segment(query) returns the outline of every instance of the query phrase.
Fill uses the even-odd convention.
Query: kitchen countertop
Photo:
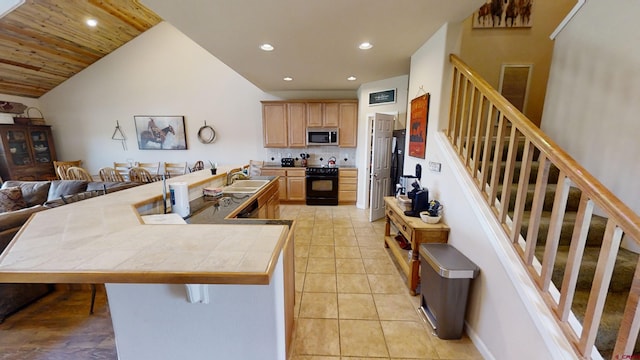
[[[36,213],[20,231],[0,257],[0,282],[77,283],[142,283],[267,284],[286,240],[291,222],[246,219],[226,220],[221,224],[200,224],[178,225],[173,224],[151,225],[144,224],[138,211],[143,205],[162,201],[162,182],[155,182]],[[212,176],[208,169],[170,179],[166,182],[188,182],[190,189],[190,199],[198,198],[196,189],[206,186],[220,186],[229,169],[220,168],[217,175]]]

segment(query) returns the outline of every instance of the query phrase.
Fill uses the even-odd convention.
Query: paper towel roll
[[[189,195],[188,186],[186,182],[176,182],[169,185],[171,207],[171,211],[178,214],[184,218],[190,214]]]

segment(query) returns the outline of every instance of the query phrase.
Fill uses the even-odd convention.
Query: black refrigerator
[[[394,130],[393,133],[392,146],[391,167],[391,171],[390,175],[391,177],[389,193],[388,195],[395,195],[396,188],[396,184],[400,183],[400,178],[403,174],[404,160],[405,144],[406,130],[402,129],[403,130]]]

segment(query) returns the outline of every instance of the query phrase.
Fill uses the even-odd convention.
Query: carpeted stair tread
[[[588,231],[586,246],[600,246],[604,235],[607,219],[597,215],[593,215],[591,221],[589,232]],[[566,212],[564,216],[564,220],[561,227],[561,232],[559,245],[570,245],[571,239],[577,214],[576,212]],[[544,245],[548,234],[551,212],[543,211],[541,216],[539,230],[537,239],[537,245]],[[528,230],[530,213],[526,211],[523,215],[522,229],[520,233],[525,239]]]
[[[570,187],[566,207],[566,212],[577,211],[579,206],[581,195],[581,191],[575,187]],[[555,193],[557,186],[556,184],[548,184],[546,188],[545,197],[543,204],[543,211],[550,211],[552,210]],[[525,211],[530,211],[535,192],[535,184],[528,184],[525,207]],[[510,212],[514,209],[517,195],[516,187],[513,187],[511,191],[509,208]],[[498,186],[498,198],[501,199],[502,185]]]
[[[620,249],[615,265],[609,290],[611,292],[627,293],[630,289],[639,255],[628,250],[624,249]],[[588,291],[591,287],[592,280],[594,276],[600,251],[600,247],[586,247],[583,256],[576,286],[576,290],[581,290]],[[569,246],[559,246],[552,276],[552,281],[559,290],[561,287],[569,251]],[[544,252],[544,247],[540,246],[536,248],[536,258],[541,259]]]

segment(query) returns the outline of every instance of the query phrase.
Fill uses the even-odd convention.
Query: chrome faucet
[[[249,176],[248,176],[241,171],[240,171],[233,173],[229,173],[227,176],[227,183],[225,184],[229,185],[233,184],[234,181],[238,179],[242,180],[246,180],[249,179]]]

